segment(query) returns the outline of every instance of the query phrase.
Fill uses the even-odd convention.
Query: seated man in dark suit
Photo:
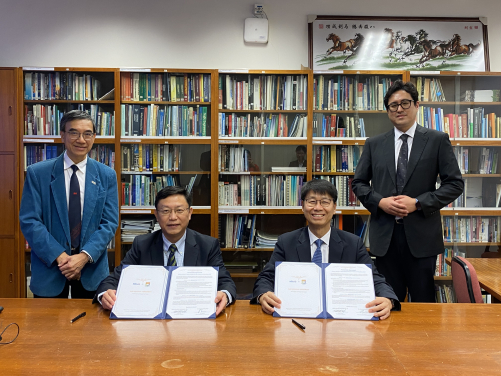
[[[306,154],[307,150],[305,146],[301,145],[298,145],[296,149],[296,154],[297,160],[293,161],[290,162],[289,167],[306,167]]]
[[[353,234],[331,227],[331,221],[336,209],[337,191],[334,185],[325,180],[315,179],[306,183],[301,190],[302,210],[308,222],[308,226],[282,235],[279,237],[270,260],[256,280],[251,304],[261,304],[264,313],[272,314],[275,307],[280,308],[281,300],[274,294],[275,270],[275,261],[302,262],[349,263],[372,264],[373,277],[376,299],[367,303],[366,307],[377,317],[384,319],[388,318],[392,309],[400,310],[400,304],[390,285],[385,282],[385,278],[376,269],[361,239]],[[320,239],[320,246],[316,244]]]
[[[175,266],[218,266],[219,270],[217,295],[215,301],[217,303],[216,316],[228,305],[234,302],[236,297],[236,286],[224,265],[218,240],[189,229],[187,227],[192,215],[191,198],[183,187],[166,187],[157,193],[155,201],[155,215],[161,229],[150,234],[142,235],[135,238],[131,250],[127,253],[120,266],[116,267],[113,273],[103,280],[97,290],[93,302],[99,301],[105,309],[111,310],[116,300],[116,293],[123,265],[152,265]]]

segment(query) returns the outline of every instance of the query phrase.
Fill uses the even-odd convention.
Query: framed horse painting
[[[487,28],[480,18],[427,18],[405,17],[362,17],[340,16],[309,16],[308,24],[309,44],[309,67],[315,70],[386,70],[461,71],[489,71]]]

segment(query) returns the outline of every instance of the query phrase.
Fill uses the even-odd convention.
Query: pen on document
[[[71,320],[70,322],[73,323],[79,319],[85,316],[86,314],[86,312],[84,312],[80,314]]]
[[[303,330],[305,330],[305,326],[296,321],[297,320],[292,319],[292,322],[297,326]]]

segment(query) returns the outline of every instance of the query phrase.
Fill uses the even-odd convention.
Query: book
[[[219,267],[188,267],[166,266],[124,265],[116,293],[117,298],[110,315],[110,319],[215,319],[216,305],[215,300],[217,292]]]

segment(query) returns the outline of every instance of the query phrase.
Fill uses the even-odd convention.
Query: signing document
[[[110,319],[192,319],[215,318],[216,306],[215,300],[217,292],[218,274],[218,267],[193,267],[128,265],[123,268],[117,290],[117,299],[110,315]]]
[[[275,293],[282,302],[280,309],[275,308],[274,316],[282,317],[352,319],[369,320],[377,320],[364,306],[375,298],[371,265],[361,264],[325,264],[290,262],[276,262]]]

